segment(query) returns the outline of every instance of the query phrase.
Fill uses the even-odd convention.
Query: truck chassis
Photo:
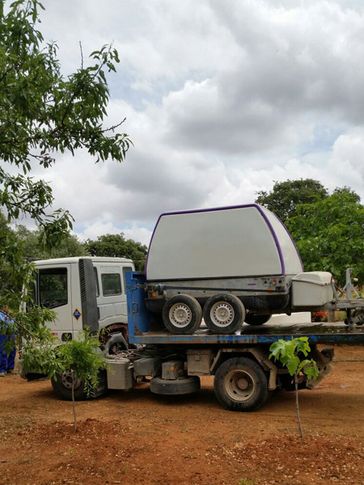
[[[313,388],[330,370],[330,363],[333,357],[332,345],[339,344],[364,345],[364,328],[342,323],[322,324],[269,324],[257,327],[243,325],[242,330],[232,335],[222,334],[212,334],[203,328],[191,335],[168,333],[147,309],[145,303],[145,292],[142,275],[133,272],[128,278],[128,329],[129,347],[115,354],[111,350],[114,346],[106,345],[104,351],[108,368],[100,374],[100,385],[92,397],[97,397],[109,389],[131,390],[137,383],[149,381],[151,392],[164,395],[181,395],[196,392],[200,387],[200,376],[214,376],[214,390],[218,401],[225,409],[244,411],[253,411],[262,406],[268,398],[270,392],[280,388],[294,390],[293,382],[286,369],[269,359],[269,346],[278,339],[290,339],[301,336],[308,336],[311,348],[311,357],[316,360],[319,370],[319,378],[313,382],[307,381],[302,377],[300,387]],[[60,397],[70,400],[72,384],[66,375],[53,381],[53,387]],[[82,382],[78,382],[76,393],[78,399],[86,398]],[[118,335],[113,335],[113,345],[118,339]],[[120,343],[126,342],[120,333]],[[331,348],[320,348],[328,344]]]

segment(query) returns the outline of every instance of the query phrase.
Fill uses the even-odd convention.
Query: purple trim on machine
[[[281,270],[282,274],[285,274],[285,265],[282,250],[280,245],[276,234],[271,223],[266,215],[259,205],[255,204],[255,205],[265,221],[273,237],[278,253],[281,265]]]
[[[304,270],[304,266],[303,261],[302,259],[296,243],[294,239],[292,237],[285,224],[277,218],[281,223],[286,231],[292,243],[293,244],[299,259],[301,265],[302,273]],[[276,215],[275,217],[277,217]]]
[[[167,215],[173,215],[194,213],[211,212],[233,209],[237,209],[253,207],[257,209],[262,216],[268,227],[271,233],[275,243],[278,253],[280,261],[282,274],[285,274],[285,267],[282,250],[275,232],[269,220],[262,210],[258,204],[253,203],[249,204],[237,205],[231,206],[219,207],[203,209],[195,209],[189,210],[168,212],[160,214],[160,215],[155,225],[150,241],[145,266],[146,280],[148,280],[148,265],[149,253],[155,233],[157,227],[161,218]],[[293,241],[288,231],[286,230],[288,234],[292,241]]]
[[[272,214],[283,227],[284,228],[294,247],[298,256],[301,266],[302,271],[304,271],[304,267],[302,259],[297,246],[296,243],[292,237],[285,224],[277,217],[275,213],[271,212]],[[261,212],[261,206],[258,206],[258,207]],[[268,222],[270,225],[269,221],[268,219]],[[264,212],[263,215],[264,217]],[[279,247],[281,250],[280,246]]]

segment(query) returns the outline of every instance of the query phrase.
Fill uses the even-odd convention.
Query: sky
[[[109,76],[110,98],[107,123],[111,125],[127,117],[122,128],[134,143],[123,164],[111,161],[96,164],[85,152],[57,155],[54,167],[36,175],[44,177],[53,187],[56,206],[70,210],[75,219],[74,231],[81,239],[94,238],[102,234],[123,232],[127,236],[147,245],[157,218],[161,212],[249,203],[255,200],[258,192],[271,190],[275,181],[313,177],[330,190],[348,185],[364,199],[364,1],[281,0],[109,0],[102,2],[95,0],[42,0],[45,7],[40,28],[47,40],[56,41],[64,75],[80,67],[80,41],[85,59],[94,50],[112,42],[119,52],[121,61],[115,74]]]

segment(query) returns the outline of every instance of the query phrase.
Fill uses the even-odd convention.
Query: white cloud
[[[364,101],[364,8],[360,2],[293,1],[213,0],[196,2],[192,0],[108,1],[101,6],[96,0],[53,2],[46,0],[42,26],[45,36],[59,41],[62,64],[67,72],[78,66],[80,58],[78,40],[82,41],[85,54],[111,40],[120,50],[121,62],[117,75],[110,76],[112,99],[109,109],[110,125],[127,117],[123,130],[129,133],[134,143],[124,163],[93,164],[85,152],[78,152],[74,159],[67,155],[59,156],[56,166],[44,173],[54,187],[57,206],[69,208],[76,219],[76,230],[83,238],[93,238],[103,233],[123,233],[146,244],[158,215],[164,211],[252,202],[258,190],[269,190],[277,180],[312,177],[331,189],[348,184],[363,197]]]
[[[140,242],[145,245],[148,246],[152,235],[152,231],[149,229],[143,227],[139,227],[136,225],[128,229],[125,229],[123,232],[126,238],[135,240],[136,241]]]
[[[83,231],[77,233],[78,237],[83,241],[89,239],[93,240],[102,235],[107,234],[120,234],[121,230],[112,223],[113,222],[102,220],[97,219],[90,224],[83,228]]]

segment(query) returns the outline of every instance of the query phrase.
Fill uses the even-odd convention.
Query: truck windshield
[[[48,268],[48,269],[39,269],[39,304],[44,307],[51,308],[55,308],[61,306],[66,305],[68,301],[67,272],[67,268]]]

